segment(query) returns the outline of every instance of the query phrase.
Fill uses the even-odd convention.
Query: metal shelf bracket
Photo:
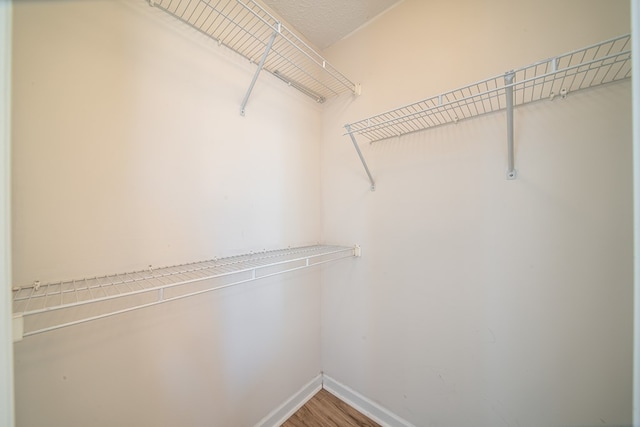
[[[513,103],[513,86],[515,74],[514,70],[505,74],[505,92],[506,102],[507,124],[507,135],[508,157],[508,163],[507,180],[514,180],[517,176],[514,164],[514,136],[513,113],[514,106]]]
[[[371,185],[370,190],[375,192],[375,183],[373,178],[369,169],[355,137],[351,130],[351,127],[348,123],[345,127],[347,132],[350,137],[356,151],[361,161],[370,181]]]
[[[277,22],[277,29],[273,33],[269,40],[261,59],[255,72],[249,87],[242,102],[240,114],[245,117],[245,109],[250,96],[253,89],[260,73],[264,67],[265,62],[275,40],[276,36],[280,33],[281,29],[281,24]]]

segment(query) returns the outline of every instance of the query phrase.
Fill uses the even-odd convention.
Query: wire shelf
[[[565,97],[571,92],[596,86],[631,77],[631,44],[630,35],[624,35],[527,66],[516,70],[429,98],[346,125],[347,133],[362,135],[373,142],[423,130],[504,109],[507,107],[507,88],[513,87],[513,105],[516,106],[544,99],[553,99],[557,96]],[[508,84],[507,79],[512,77],[514,82]]]
[[[20,338],[171,301],[244,283],[251,281],[359,255],[359,247],[349,247],[326,245],[317,245],[248,254],[166,267],[98,277],[30,285],[13,289],[13,316],[20,321]]]
[[[268,51],[263,69],[319,102],[348,91],[356,93],[356,85],[339,72],[320,55],[253,0],[149,0],[150,4],[168,13],[188,25],[253,62],[258,63],[264,53]],[[270,39],[274,34],[278,34],[270,45]]]

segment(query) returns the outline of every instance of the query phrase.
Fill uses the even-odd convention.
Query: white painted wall
[[[363,85],[361,97],[332,100],[324,113],[323,164],[323,240],[361,243],[364,255],[354,263],[338,265],[323,272],[322,309],[322,364],[324,372],[417,426],[561,426],[630,425],[632,408],[632,191],[630,87],[629,81],[515,109],[515,124],[517,181],[506,181],[506,120],[503,112],[371,145],[361,139],[361,147],[376,180],[377,190],[370,193],[367,178],[347,137],[341,136],[343,124],[630,31],[628,1],[545,1],[541,2],[406,0],[373,23],[324,52],[336,67]]]
[[[256,67],[141,1],[83,1],[19,2],[14,3],[13,62],[13,256],[14,284],[72,278],[188,262],[255,250],[315,243],[320,236],[320,109],[314,102],[267,74],[260,77],[243,118],[238,109]],[[15,345],[17,426],[251,426],[320,373],[320,272],[309,270],[24,339]]]
[[[11,2],[3,0],[0,3],[0,167],[0,388],[0,425],[10,427],[14,426],[13,365],[12,327],[11,320],[11,298],[10,285],[11,281],[10,212],[10,142],[11,44]]]
[[[378,184],[374,194],[341,126],[348,122],[628,31],[629,4],[623,0],[543,2],[407,0],[327,52],[331,62],[365,88],[362,97],[331,100],[323,112],[311,101],[267,75],[260,78],[243,119],[237,110],[254,68],[139,1],[95,1],[15,2],[13,67],[13,284],[69,278],[183,262],[253,250],[323,241],[363,245],[363,258],[321,271],[302,272],[29,338],[15,346],[17,418],[18,426],[206,425],[251,426],[323,370],[329,375],[418,426],[571,425],[630,424],[631,415],[632,257],[630,84],[622,83],[516,109],[516,181],[507,181],[504,115],[497,114],[363,148]]]

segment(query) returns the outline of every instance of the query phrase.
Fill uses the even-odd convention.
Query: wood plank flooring
[[[379,424],[373,421],[336,397],[327,391],[322,389],[282,425],[282,427],[381,427]]]

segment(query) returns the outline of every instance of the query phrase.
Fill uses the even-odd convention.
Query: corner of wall
[[[11,68],[11,57],[12,5],[11,1],[0,1],[0,8],[0,154],[0,385],[0,424],[6,426],[14,426],[13,365],[11,301],[11,276],[10,211],[10,154]]]

